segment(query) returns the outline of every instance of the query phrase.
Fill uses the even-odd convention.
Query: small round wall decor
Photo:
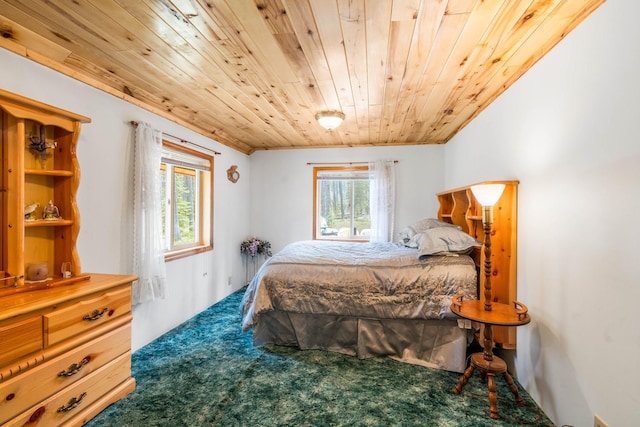
[[[240,177],[240,175],[238,171],[237,170],[238,165],[232,165],[227,171],[227,179],[233,183],[236,183]]]

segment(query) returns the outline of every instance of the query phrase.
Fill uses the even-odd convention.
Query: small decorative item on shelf
[[[27,221],[33,221],[37,218],[35,218],[35,213],[36,209],[40,206],[38,202],[29,205],[26,205],[24,209],[24,220]]]
[[[259,239],[256,237],[251,237],[241,243],[240,248],[241,254],[245,255],[246,282],[249,283],[249,275],[250,265],[253,272],[252,277],[254,276],[258,268],[258,261],[261,256],[265,258],[272,256],[271,245],[269,241]]]
[[[51,200],[50,200],[47,205],[43,210],[42,217],[45,220],[57,220],[62,219],[59,213],[59,209],[54,205],[53,204]]]
[[[28,264],[27,273],[27,279],[31,281],[43,281],[47,279],[48,273],[48,266],[46,262],[40,262],[38,263],[32,263]]]
[[[72,274],[71,269],[71,262],[66,261],[68,262],[62,262],[61,267],[61,274],[62,278],[66,279],[71,278]]]
[[[48,149],[52,149],[56,148],[57,144],[56,142],[47,142],[45,134],[45,125],[40,125],[39,135],[31,135],[29,139],[30,141],[28,148],[32,153],[40,162],[41,166],[44,167],[44,165],[49,156]]]

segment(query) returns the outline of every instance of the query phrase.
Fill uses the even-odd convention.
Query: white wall
[[[112,96],[25,59],[0,48],[0,88],[89,117],[93,122],[83,125],[77,150],[82,180],[76,197],[81,215],[81,227],[77,244],[83,272],[96,272],[120,274],[131,274],[131,229],[132,205],[131,170],[133,129],[130,120],[146,121],[158,129],[221,152],[214,160],[214,189],[215,193],[214,250],[188,258],[172,261],[167,264],[167,299],[134,307],[132,346],[134,350],[184,321],[244,285],[244,273],[238,247],[249,222],[249,179],[244,176],[234,185],[226,179],[226,169],[232,164],[237,164],[241,172],[249,169],[249,157]],[[232,286],[227,286],[228,276],[232,277]]]
[[[640,141],[638,136],[640,81],[640,3],[633,1],[609,1],[604,4],[482,114],[446,145],[446,186],[452,187],[487,179],[519,178],[518,249],[518,299],[528,305],[533,320],[530,325],[519,328],[516,366],[518,379],[557,425],[592,426],[594,413],[600,415],[611,427],[640,426],[640,372],[635,365],[640,355],[640,329],[636,322],[640,299],[640,221]]]
[[[381,147],[363,148],[258,151],[251,156],[251,228],[250,233],[271,242],[274,250],[280,250],[286,244],[294,241],[311,239],[313,230],[313,165],[307,165],[308,162],[318,163],[327,162],[366,162],[383,159],[396,160],[397,197],[396,231],[420,219],[437,215],[438,202],[435,194],[443,189],[444,163],[444,149],[442,145],[410,146],[394,148]]]

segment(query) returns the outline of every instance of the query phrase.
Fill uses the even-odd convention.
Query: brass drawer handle
[[[83,358],[78,364],[74,363],[66,370],[60,371],[57,376],[63,376],[68,377],[77,374],[90,360],[91,359],[87,356],[87,357]]]
[[[57,411],[58,413],[71,411],[73,409],[79,405],[86,396],[88,394],[84,391],[80,396],[79,398],[73,397],[69,402],[67,406],[64,405],[60,407]]]
[[[104,314],[108,312],[108,308],[104,307],[101,312],[100,310],[95,309],[91,315],[87,315],[83,316],[83,320],[92,321],[100,319]]]

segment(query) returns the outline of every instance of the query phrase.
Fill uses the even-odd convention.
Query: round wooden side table
[[[528,308],[522,303],[514,302],[513,306],[495,302],[490,305],[491,309],[487,310],[482,302],[478,300],[469,300],[463,301],[462,295],[457,295],[452,299],[451,311],[461,317],[484,324],[484,352],[472,354],[470,364],[452,391],[456,394],[460,394],[464,386],[472,376],[476,368],[480,371],[481,375],[480,379],[482,383],[487,382],[489,395],[490,415],[491,419],[498,419],[497,398],[495,379],[495,374],[502,374],[518,405],[525,406],[525,401],[520,395],[512,378],[507,371],[506,362],[493,354],[493,339],[492,326],[520,326],[529,323],[531,319],[528,313]]]

